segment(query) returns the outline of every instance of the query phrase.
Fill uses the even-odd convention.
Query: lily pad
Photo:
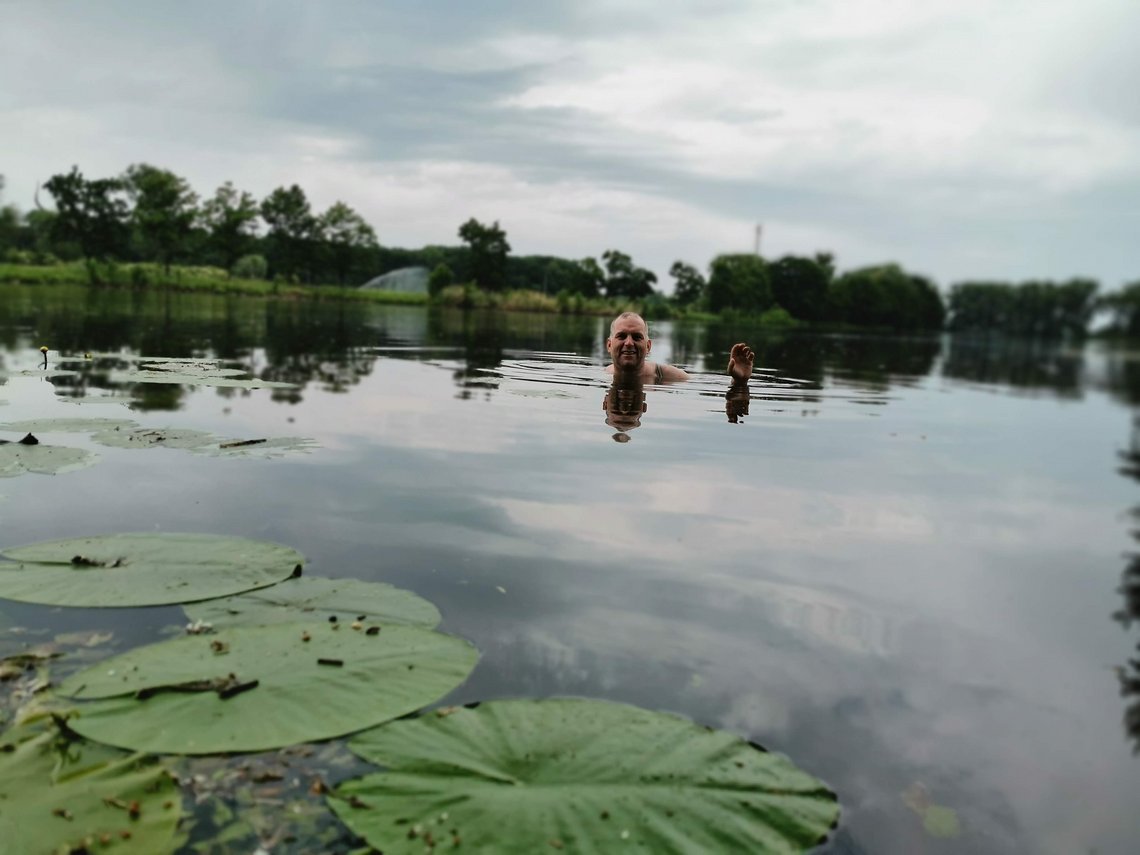
[[[165,533],[133,533],[45,542],[9,549],[0,554],[18,564],[0,564],[0,597],[26,602],[65,606],[99,607],[165,605],[221,597],[271,585],[297,573],[305,557],[289,547],[267,542],[205,534]]]
[[[342,783],[329,803],[350,829],[387,854],[424,851],[425,845],[461,846],[463,851],[545,852],[553,848],[576,852],[612,852],[628,846],[653,853],[799,851],[823,842],[840,813],[834,793],[783,757],[766,752],[728,733],[713,731],[677,717],[598,700],[507,700],[393,723],[356,736],[348,746],[364,759],[389,767],[386,771]]]
[[[187,449],[197,449],[219,441],[218,437],[210,433],[191,429],[165,428],[160,429],[135,427],[130,429],[116,428],[101,431],[91,436],[94,442],[111,447],[136,449],[140,448],[159,447]]]
[[[182,814],[180,795],[169,775],[155,762],[89,743],[61,743],[55,731],[42,725],[0,735],[4,750],[0,755],[0,832],[4,851],[32,855],[101,850],[142,855],[173,852],[183,840],[177,828]]]
[[[274,381],[265,381],[257,378],[249,379],[240,379],[203,373],[139,369],[112,373],[111,382],[115,384],[140,382],[211,386],[254,389],[261,388],[297,388],[296,384]]]
[[[13,477],[29,473],[40,474],[57,474],[90,466],[99,460],[98,455],[88,450],[41,444],[37,445],[24,445],[14,442],[0,444],[0,477]]]
[[[5,431],[43,433],[55,432],[84,433],[138,427],[134,420],[107,418],[51,418],[49,419],[36,419],[0,424],[0,430]]]
[[[441,619],[440,613],[432,603],[413,593],[388,584],[351,579],[332,579],[312,577],[299,577],[268,588],[228,598],[188,605],[183,608],[190,620],[208,623],[216,627],[239,625],[261,625],[308,620],[327,621],[332,616],[348,626],[357,619],[370,625],[395,623],[434,628]]]
[[[306,453],[321,446],[313,438],[297,437],[276,437],[263,439],[221,441],[216,445],[204,446],[195,450],[199,452],[224,457],[274,457],[296,452]]]
[[[58,691],[76,699],[101,699],[78,706],[78,716],[69,723],[80,734],[111,745],[160,753],[199,754],[262,750],[345,735],[406,714],[435,701],[464,681],[479,657],[469,641],[418,627],[387,625],[373,634],[321,619],[310,622],[231,627],[206,635],[193,635],[140,648],[102,662],[65,680]]]

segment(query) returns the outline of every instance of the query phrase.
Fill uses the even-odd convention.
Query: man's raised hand
[[[734,344],[731,350],[727,369],[728,373],[733,379],[735,383],[746,383],[752,374],[755,355],[745,342]]]

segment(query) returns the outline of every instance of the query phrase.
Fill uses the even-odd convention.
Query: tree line
[[[760,316],[776,324],[832,324],[905,330],[997,331],[1009,334],[1046,337],[1084,334],[1095,311],[1106,310],[1121,333],[1140,337],[1140,282],[1098,300],[1096,282],[1079,278],[1064,282],[969,282],[953,285],[946,301],[932,280],[889,263],[837,273],[831,253],[766,259],[746,252],[713,257],[705,273],[682,259],[672,264],[673,294],[667,298],[656,288],[658,276],[616,248],[578,260],[542,255],[514,256],[501,224],[470,219],[458,227],[459,245],[430,245],[415,250],[382,246],[372,225],[342,200],[317,213],[300,186],[278,187],[261,200],[227,182],[203,200],[182,176],[148,164],[133,164],[117,177],[89,179],[76,168],[51,176],[42,186],[54,204],[54,211],[40,205],[23,215],[11,204],[0,209],[0,259],[29,263],[83,259],[96,277],[96,262],[150,262],[166,268],[179,264],[218,268],[236,277],[304,283],[356,284],[401,267],[420,266],[429,269],[429,293],[436,295],[455,283],[493,293],[528,289],[563,298],[612,298],[640,303],[650,313],[696,312]]]

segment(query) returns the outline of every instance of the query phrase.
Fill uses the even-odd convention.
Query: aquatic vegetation
[[[271,585],[299,572],[305,558],[293,549],[273,543],[213,535],[169,533],[135,533],[51,541],[8,549],[0,554],[11,563],[0,563],[0,597],[26,602],[65,606],[102,607],[178,604],[228,595]]]
[[[349,626],[358,621],[369,625],[393,623],[419,626],[431,629],[438,625],[441,617],[434,604],[413,593],[388,584],[351,579],[331,579],[315,577],[299,577],[271,587],[231,597],[186,605],[184,610],[190,620],[204,622],[216,627],[243,625],[263,625],[309,619],[325,621],[335,617],[339,623]]]
[[[609,702],[575,699],[497,701],[397,722],[357,735],[348,746],[361,757],[388,769],[339,785],[328,802],[346,824],[384,853],[421,852],[425,845],[459,846],[476,851],[540,852],[552,847],[577,852],[606,852],[627,844],[652,852],[797,851],[821,843],[839,818],[835,794],[781,756],[767,752],[728,733],[710,730],[678,717]]]
[[[116,853],[158,855],[176,850],[183,837],[178,828],[182,813],[180,792],[165,768],[153,761],[100,745],[62,740],[50,720],[41,720],[0,734],[0,836],[5,852],[38,853],[97,851],[104,847]]]
[[[17,442],[0,443],[0,477],[14,477],[26,474],[58,474],[84,468],[98,462],[99,456],[87,450],[42,444],[32,445],[23,445]]]

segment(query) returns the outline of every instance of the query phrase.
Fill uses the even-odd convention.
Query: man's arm
[[[732,378],[733,386],[746,386],[751,376],[755,358],[755,354],[744,342],[733,345],[728,362],[727,372]]]

